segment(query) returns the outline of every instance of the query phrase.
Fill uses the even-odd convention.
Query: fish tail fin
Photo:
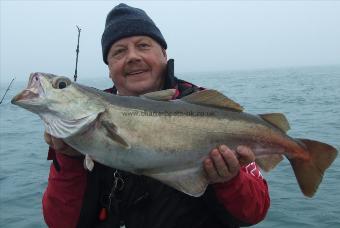
[[[307,139],[297,139],[297,141],[309,154],[309,159],[294,158],[290,159],[290,161],[301,190],[305,196],[312,197],[315,193],[318,187],[322,180],[325,171],[332,163],[335,159],[337,155],[337,150],[333,147],[327,144],[320,142]]]

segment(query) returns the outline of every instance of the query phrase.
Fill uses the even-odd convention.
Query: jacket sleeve
[[[60,153],[56,153],[51,147],[49,150],[49,157],[53,157],[58,163],[51,164],[47,187],[44,193],[42,201],[43,213],[46,224],[50,227],[76,227],[78,220],[86,187],[86,180],[87,176],[84,168],[82,159],[69,157]]]
[[[262,176],[262,175],[255,162],[241,168],[239,174],[229,182],[223,183],[214,184],[213,187],[217,199],[232,216],[246,224],[250,225],[258,223],[264,219],[270,205],[270,201],[267,183]]]

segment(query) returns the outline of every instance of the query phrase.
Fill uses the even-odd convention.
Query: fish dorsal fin
[[[241,112],[243,111],[243,107],[234,101],[230,99],[221,93],[215,90],[202,90],[189,95],[182,98],[180,99],[186,102],[195,104],[219,108],[225,108],[230,109]]]
[[[258,166],[260,166],[260,168],[266,172],[268,172],[275,168],[284,158],[281,154],[269,154],[265,155],[257,157],[255,161]]]
[[[259,116],[266,121],[280,129],[285,132],[287,132],[290,128],[290,127],[289,123],[285,116],[281,113],[270,113],[266,114],[260,114]]]
[[[176,92],[176,89],[166,89],[168,90],[163,90],[147,93],[140,96],[142,97],[153,100],[163,101],[167,101],[171,100],[174,96]]]

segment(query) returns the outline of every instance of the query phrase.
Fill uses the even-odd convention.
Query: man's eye
[[[138,47],[144,49],[148,48],[151,46],[149,44],[145,43],[142,43],[138,44]]]
[[[118,49],[113,52],[113,56],[116,56],[122,54],[124,51],[124,49]]]

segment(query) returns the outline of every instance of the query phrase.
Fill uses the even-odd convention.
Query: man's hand
[[[56,138],[45,132],[44,133],[44,138],[47,144],[55,150],[66,155],[71,156],[81,156],[81,153],[77,151],[71,147],[64,143],[64,141],[60,139]]]
[[[235,152],[225,145],[222,145],[210,151],[209,157],[204,160],[203,165],[210,183],[218,183],[227,182],[237,175],[241,166],[248,164],[255,161],[255,156],[253,152],[249,147],[245,146],[238,146]]]

